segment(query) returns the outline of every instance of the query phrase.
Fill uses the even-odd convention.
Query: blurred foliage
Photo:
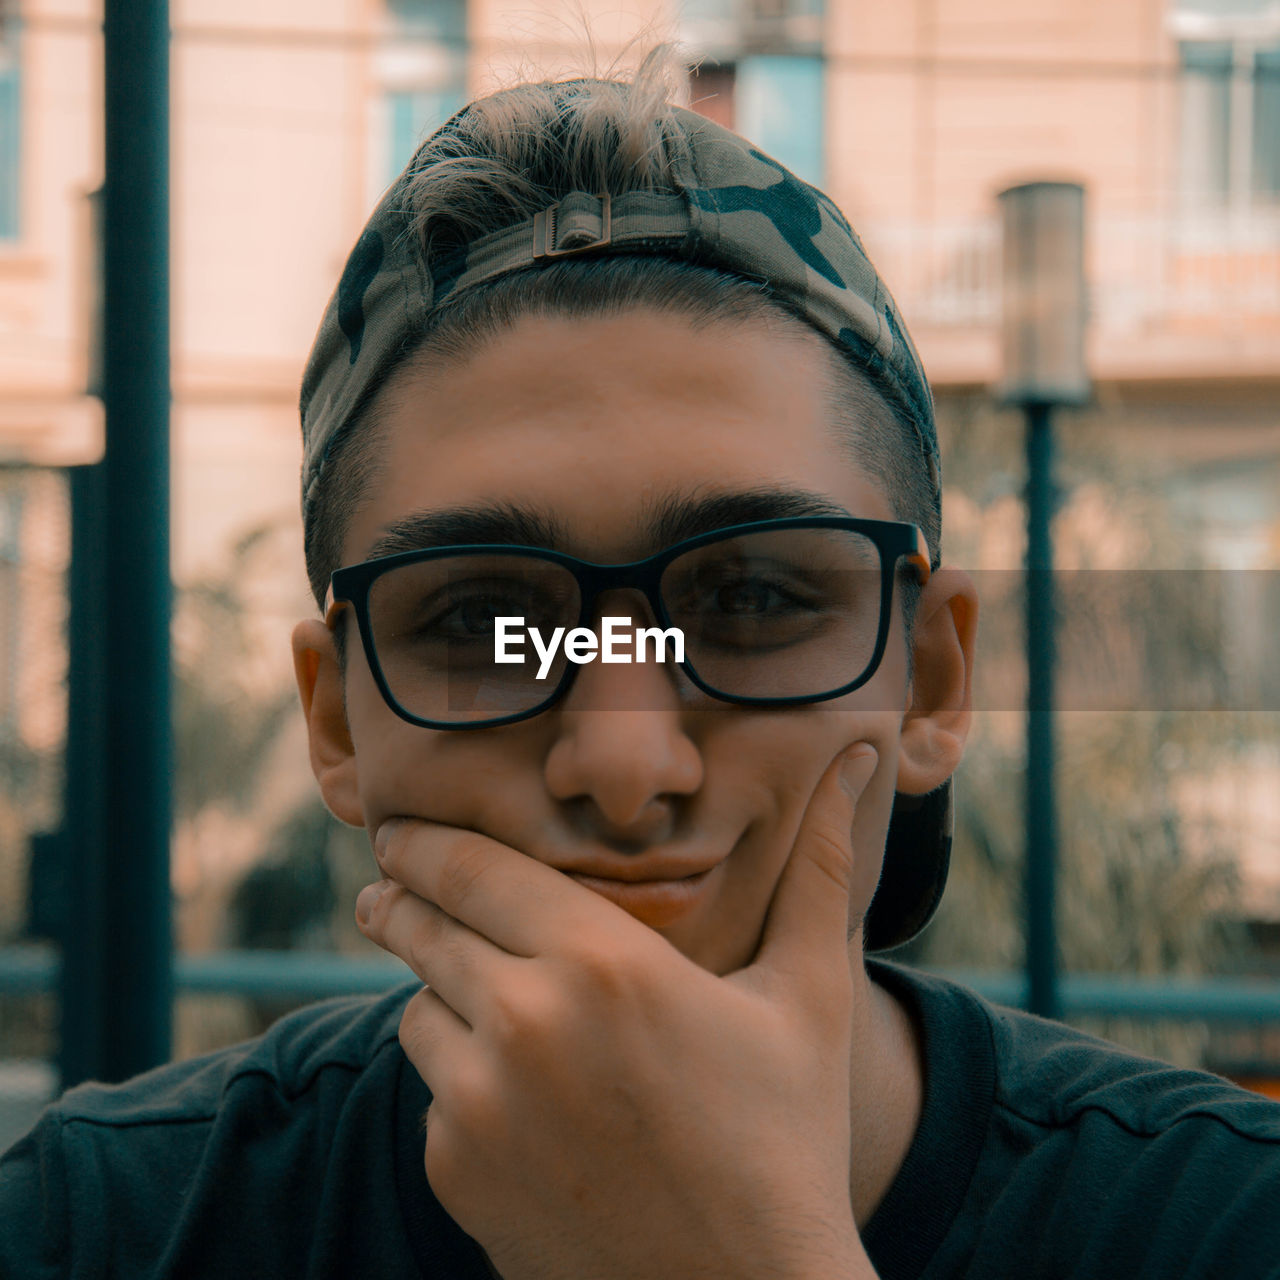
[[[29,913],[27,907],[32,837],[56,829],[62,818],[63,762],[60,738],[65,717],[65,645],[61,637],[66,625],[65,577],[69,511],[65,474],[53,468],[0,462],[0,943],[22,938]]]
[[[316,793],[305,797],[270,833],[262,858],[237,882],[228,906],[227,938],[234,947],[368,951],[370,945],[354,924],[354,900],[360,889],[378,874],[365,830],[345,826],[331,816]]]
[[[215,801],[243,810],[253,803],[266,758],[287,716],[297,704],[293,687],[264,687],[254,677],[260,665],[248,621],[254,615],[248,597],[275,530],[265,526],[253,529],[234,544],[227,567],[179,589],[175,601],[175,683],[174,710],[176,768],[175,817],[181,822]]]
[[[283,620],[308,602],[284,597],[295,576],[296,548],[280,546],[275,526],[262,526],[237,539],[222,566],[180,589],[175,600],[175,727],[177,755],[175,869],[181,883],[179,933],[183,946],[325,951],[373,949],[353,924],[354,897],[376,872],[365,833],[343,827],[323,807],[307,767],[305,741],[300,733],[296,691],[279,662]],[[185,1058],[258,1033],[298,1002],[186,996],[177,1004],[175,1056]]]
[[[359,889],[378,875],[365,831],[346,827],[332,817],[316,794],[300,802],[272,831],[262,857],[235,884],[227,909],[226,933],[228,945],[237,948],[361,952],[367,954],[373,948],[354,924],[354,902]],[[286,1000],[258,999],[246,1002],[252,1035],[264,1030],[297,1002]]]
[[[220,881],[192,888],[198,911],[226,913],[218,927],[200,931],[231,947],[282,949],[349,949],[353,941],[369,946],[336,904],[350,903],[373,869],[365,833],[342,827],[323,807],[306,766],[304,738],[299,758],[283,738],[287,728],[297,728],[297,693],[268,652],[281,644],[279,618],[262,627],[263,601],[269,601],[279,612],[282,569],[274,526],[254,527],[235,542],[223,567],[184,587],[178,594],[175,622],[177,682],[175,715],[178,763],[177,820],[192,825],[208,811],[235,814],[242,822],[213,830],[231,843],[251,839],[249,865],[224,885],[218,846],[205,874]],[[281,772],[303,784],[279,786]]]
[[[273,831],[262,861],[253,866],[236,885],[228,907],[228,928],[232,947],[260,948],[333,947],[331,920],[335,889],[327,858],[331,820],[322,805],[311,800],[295,810]]]
[[[1211,696],[1225,687],[1223,617],[1220,600],[1196,588],[1211,579],[1143,570],[1158,559],[1192,571],[1201,565],[1202,531],[1171,507],[1163,477],[1118,455],[1102,425],[1083,415],[1063,416],[1055,564],[1115,571],[1107,575],[1059,575],[1060,651],[1107,658],[1112,682],[1135,681],[1148,691],[1147,709],[1062,711],[1057,718],[1059,851],[1056,910],[1063,971],[1155,975],[1222,973],[1249,968],[1255,958],[1240,916],[1238,869],[1230,834],[1201,819],[1192,826],[1177,795],[1180,778],[1219,770],[1250,744],[1249,717],[1221,711],[1156,710],[1175,681],[1202,680]],[[981,575],[979,584],[1007,597],[982,600],[978,663],[992,678],[983,686],[989,694],[1004,691],[997,711],[980,710],[956,783],[956,838],[948,888],[935,922],[898,957],[932,967],[1018,970],[1023,958],[1024,718],[1006,689],[1024,671],[1021,575],[1009,572],[1022,558],[1024,543],[1008,535],[1017,525],[1023,439],[1018,414],[997,412],[977,397],[940,403],[945,475],[957,491],[945,514],[949,562],[1000,571]],[[1204,1026],[1093,1019],[1089,1028],[1161,1057],[1199,1065],[1210,1037]],[[1100,690],[1078,687],[1066,693],[1082,706]]]

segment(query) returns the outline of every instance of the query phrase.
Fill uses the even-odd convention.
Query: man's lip
[[[628,884],[647,884],[688,880],[704,875],[722,862],[723,857],[710,862],[643,861],[639,860],[603,866],[597,864],[557,867],[564,873],[578,880]]]
[[[615,876],[600,876],[577,871],[565,872],[585,887],[619,906],[641,922],[653,928],[661,928],[671,924],[692,909],[702,898],[702,890],[720,863],[716,863],[691,875],[645,879],[622,879]]]

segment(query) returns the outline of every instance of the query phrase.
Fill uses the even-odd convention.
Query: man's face
[[[897,605],[884,661],[869,684],[839,699],[795,708],[753,709],[715,701],[694,688],[678,669],[651,663],[581,665],[569,693],[554,707],[525,722],[474,731],[437,731],[414,726],[394,715],[378,692],[353,628],[344,683],[348,740],[323,743],[317,771],[333,812],[374,832],[388,816],[409,815],[474,830],[571,873],[659,931],[680,951],[712,972],[725,973],[749,962],[806,805],[831,759],[857,740],[872,743],[880,761],[855,816],[851,924],[857,924],[873,895],[898,772],[902,720],[911,700],[901,620]],[[699,324],[640,309],[600,319],[526,318],[460,365],[404,370],[383,400],[383,467],[345,539],[344,564],[368,559],[390,527],[417,515],[461,507],[510,505],[533,513],[559,530],[558,550],[602,564],[632,561],[661,550],[649,530],[660,505],[766,490],[811,494],[860,518],[894,519],[888,500],[842,448],[824,410],[825,349],[818,339],[752,325]],[[622,595],[602,600],[606,613],[630,613],[639,602]],[[672,884],[693,868],[699,878]]]

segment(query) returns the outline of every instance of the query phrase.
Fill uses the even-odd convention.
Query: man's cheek
[[[359,792],[370,832],[376,831],[376,825],[390,816],[401,815],[443,821],[448,819],[439,811],[443,799],[450,791],[439,767],[433,767],[432,754],[424,740],[429,731],[402,722],[398,725],[353,723],[352,734],[357,763]]]
[[[850,891],[850,928],[856,926],[864,916],[877,888],[882,867],[886,839],[893,808],[897,768],[897,740],[891,736],[884,744],[875,773],[859,799],[851,830],[851,843],[853,863]]]
[[[530,778],[520,771],[495,767],[493,744],[480,741],[487,735],[435,731],[402,723],[388,725],[384,721],[352,735],[356,746],[360,795],[371,835],[377,823],[390,816],[403,815],[478,831],[519,848],[523,841],[511,839],[515,833],[527,834],[536,818],[536,796],[530,796]]]

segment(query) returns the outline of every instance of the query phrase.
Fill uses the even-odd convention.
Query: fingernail
[[[367,923],[378,900],[390,886],[390,880],[384,879],[367,886],[361,890],[356,900],[355,909],[357,921],[363,926]]]
[[[841,764],[841,784],[847,795],[856,802],[869,783],[878,761],[878,753],[867,744],[861,744],[844,755]]]
[[[375,855],[380,862],[385,855],[386,847],[394,831],[403,823],[403,819],[399,817],[392,817],[385,820],[376,831],[374,841],[374,849]]]

